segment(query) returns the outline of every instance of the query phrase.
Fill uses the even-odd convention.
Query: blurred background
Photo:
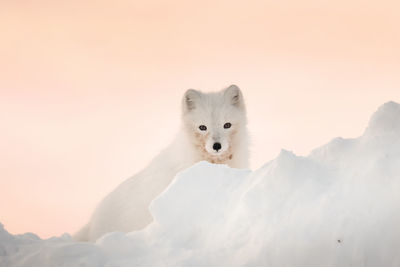
[[[39,0],[1,0],[0,7],[0,220],[11,233],[35,232],[43,238],[68,232],[72,233],[85,224],[97,203],[121,182],[143,168],[163,148],[167,146],[179,129],[181,96],[187,88],[212,91],[221,89],[233,83],[242,88],[246,100],[252,141],[251,167],[255,169],[277,156],[282,147],[304,157],[313,149],[338,136],[349,138],[361,135],[372,113],[387,100],[400,101],[400,1],[319,0],[285,1],[189,1],[79,0],[61,1]]]

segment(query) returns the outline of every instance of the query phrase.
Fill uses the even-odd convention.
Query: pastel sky
[[[314,148],[337,136],[354,137],[362,134],[370,116],[380,105],[389,100],[400,102],[400,1],[323,0],[287,1],[196,1],[72,0],[68,1],[32,0],[17,1],[2,0],[0,6],[0,220],[11,233],[35,232],[42,237],[74,232],[87,221],[96,204],[122,181],[144,167],[173,137],[180,127],[180,99],[186,89],[218,90],[234,83],[242,88],[247,104],[250,130],[252,138],[252,168],[257,168],[275,157],[282,148],[304,156]]]

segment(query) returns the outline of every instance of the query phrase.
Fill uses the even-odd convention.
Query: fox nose
[[[219,142],[213,144],[213,149],[218,152],[218,150],[220,150],[222,146],[221,145]]]

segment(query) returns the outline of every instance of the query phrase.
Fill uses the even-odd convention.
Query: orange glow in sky
[[[252,143],[252,168],[257,168],[275,157],[282,147],[302,156],[336,136],[355,137],[362,134],[370,116],[378,106],[389,100],[400,102],[400,1],[311,1],[144,1],[123,0],[21,1],[4,0],[0,7],[0,220],[11,233],[33,232],[45,237],[75,231],[85,223],[98,202],[121,182],[145,166],[173,137],[179,127],[181,96],[186,89],[218,90],[233,83],[241,87],[246,99]]]

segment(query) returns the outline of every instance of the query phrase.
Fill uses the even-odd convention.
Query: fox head
[[[234,157],[237,151],[236,147],[239,146],[245,132],[247,122],[245,104],[241,91],[236,85],[232,85],[221,91],[213,93],[205,93],[192,89],[187,90],[184,95],[182,103],[183,125],[191,143],[195,145],[196,149],[200,154],[201,160],[206,160],[213,163],[227,163]]]

